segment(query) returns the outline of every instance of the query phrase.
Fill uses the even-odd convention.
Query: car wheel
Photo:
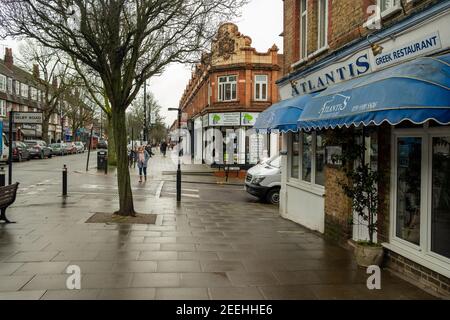
[[[269,190],[266,196],[266,200],[268,203],[275,204],[279,204],[280,190],[277,188]]]
[[[53,156],[51,152],[48,156],[48,157],[50,160]]]

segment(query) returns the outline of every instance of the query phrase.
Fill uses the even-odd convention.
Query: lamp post
[[[172,111],[177,111],[178,113],[178,157],[177,178],[176,185],[177,193],[177,202],[181,202],[181,160],[180,156],[181,138],[181,109],[179,108],[170,108],[167,110]]]
[[[144,82],[144,123],[143,136],[143,140],[148,142],[148,138],[147,136],[148,132],[147,115],[147,95],[146,90],[147,86],[146,83],[146,79]]]

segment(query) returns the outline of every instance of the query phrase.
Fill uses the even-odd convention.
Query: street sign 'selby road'
[[[43,114],[40,112],[14,112],[14,123],[21,124],[42,124],[43,120]]]

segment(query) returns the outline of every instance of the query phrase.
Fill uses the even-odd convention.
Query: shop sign
[[[42,124],[43,120],[43,114],[40,112],[14,112],[14,123],[23,124]]]
[[[417,56],[421,56],[434,51],[442,47],[441,42],[438,31],[433,33],[422,37],[406,44],[389,51],[375,58],[375,65],[377,69],[385,67]]]
[[[240,121],[241,113],[239,112],[233,112],[231,113],[213,113],[209,114],[209,125],[212,126],[240,126]]]
[[[242,112],[241,115],[241,125],[244,126],[254,126],[255,123],[259,115],[259,113],[249,112]]]

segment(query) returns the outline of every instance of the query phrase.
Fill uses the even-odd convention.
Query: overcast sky
[[[280,53],[282,53],[282,39],[279,35],[283,30],[283,0],[250,0],[249,4],[242,8],[242,16],[233,22],[237,24],[241,33],[252,38],[252,46],[261,52],[266,52],[275,43],[280,49]],[[180,65],[170,65],[161,76],[151,79],[149,83],[148,88],[155,96],[157,100],[162,107],[162,115],[165,119],[166,124],[169,125],[175,120],[176,116],[175,112],[168,112],[167,108],[174,107],[178,107],[179,101],[190,78],[191,74],[191,66]],[[12,41],[2,41],[0,44],[0,50],[2,58],[4,46],[12,47],[14,52],[18,52],[18,45]]]

